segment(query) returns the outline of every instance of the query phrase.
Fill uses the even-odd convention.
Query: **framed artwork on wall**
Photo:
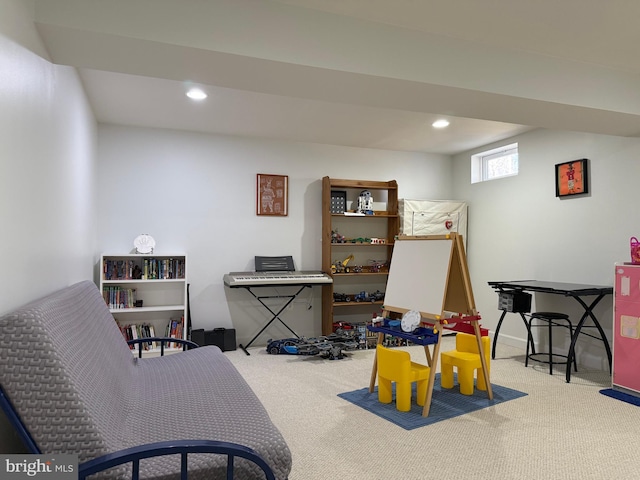
[[[288,176],[283,175],[263,174],[257,174],[257,215],[274,216],[288,216]]]
[[[556,197],[565,197],[575,195],[586,194],[589,192],[588,159],[580,159],[558,164],[555,165]]]

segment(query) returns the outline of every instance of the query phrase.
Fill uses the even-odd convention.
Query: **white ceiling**
[[[640,2],[620,0],[536,0],[450,0],[446,2],[409,0],[115,0],[105,3],[98,0],[36,0],[36,23],[53,62],[77,67],[96,116],[100,122],[371,148],[452,154],[495,142],[538,127],[630,136],[640,135],[640,59],[636,45],[640,44],[640,31],[635,24],[640,15]],[[210,94],[205,102],[196,103],[184,97],[185,87],[195,82]],[[452,124],[445,130],[434,130],[430,123],[445,116]]]
[[[640,17],[640,2],[633,0],[453,0],[444,1],[424,0],[275,0],[283,3],[343,15],[475,42],[480,42],[490,46],[508,47],[517,50],[606,66],[614,69],[627,70],[640,73],[640,57],[637,46],[640,39],[638,24]]]

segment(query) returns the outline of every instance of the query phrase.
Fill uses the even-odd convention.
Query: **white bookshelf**
[[[152,333],[157,337],[169,336],[171,322],[176,320],[182,323],[180,338],[187,339],[187,257],[184,253],[170,254],[157,254],[105,254],[101,255],[100,290],[115,320],[121,329],[139,337]],[[150,346],[142,352],[143,357],[160,356],[160,346]],[[165,354],[182,351],[182,346],[173,348],[165,346]],[[135,301],[142,301],[142,306],[136,306]],[[132,352],[137,356],[138,352],[137,346]]]

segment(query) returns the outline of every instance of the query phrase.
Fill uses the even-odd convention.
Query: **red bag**
[[[631,237],[630,242],[630,246],[631,260],[632,264],[640,264],[640,243],[636,237]]]

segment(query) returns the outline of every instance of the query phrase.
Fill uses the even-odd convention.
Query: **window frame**
[[[519,171],[519,158],[516,159],[515,171],[506,174],[494,176],[489,176],[488,165],[490,161],[495,159],[514,155],[518,156],[518,143],[516,142],[471,155],[471,183],[477,183],[487,181],[500,179],[518,175]]]

